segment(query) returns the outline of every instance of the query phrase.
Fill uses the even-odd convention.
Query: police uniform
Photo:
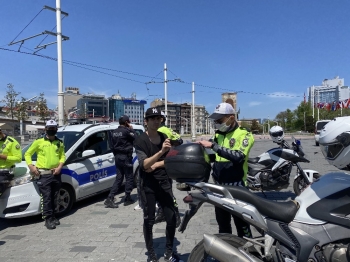
[[[216,152],[216,158],[213,167],[213,172],[212,174],[213,178],[217,184],[236,186],[245,186],[246,178],[248,170],[248,162],[249,152],[254,143],[254,136],[244,128],[238,126],[237,121],[234,126],[227,133],[223,132],[217,131],[214,136],[212,149]],[[231,221],[231,214],[225,210],[215,207],[216,218],[219,226],[219,233],[227,233],[232,234]],[[239,237],[245,236],[251,238],[251,234],[249,224],[237,217],[233,216],[237,231]]]
[[[8,186],[14,175],[14,171],[15,163],[19,163],[22,159],[22,155],[20,146],[18,142],[14,138],[4,134],[4,136],[0,141],[0,154],[2,154],[6,156],[6,160],[2,159],[0,159],[0,196],[1,196]]]
[[[130,195],[133,189],[134,184],[133,169],[132,157],[133,149],[133,144],[136,135],[134,130],[128,127],[124,126],[125,122],[129,122],[129,118],[126,116],[122,116],[119,120],[124,124],[120,126],[112,132],[112,143],[113,153],[115,157],[116,173],[117,171],[116,179],[111,189],[108,197],[104,204],[108,207],[115,208],[119,206],[114,202],[114,197],[117,193],[121,186],[125,175],[125,194],[124,205],[129,205],[134,203]]]
[[[52,169],[58,167],[60,163],[64,163],[66,159],[65,154],[64,145],[62,141],[55,136],[54,140],[51,140],[45,136],[34,141],[25,154],[25,160],[28,165],[32,165],[32,158],[31,158],[34,153],[37,153],[37,160],[35,165],[39,172],[41,176],[35,178],[41,194],[41,203],[42,213],[43,219],[47,220],[55,217],[55,213],[58,206],[57,199],[58,201],[58,195],[61,185],[61,174],[57,175],[53,175]]]

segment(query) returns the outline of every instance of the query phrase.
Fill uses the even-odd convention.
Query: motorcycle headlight
[[[21,185],[32,182],[32,178],[30,174],[25,175],[20,177],[16,177],[12,180],[10,182],[10,186],[16,186]]]

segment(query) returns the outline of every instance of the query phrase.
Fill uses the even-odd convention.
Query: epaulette
[[[10,142],[14,142],[14,140],[12,138],[8,137],[8,139]]]

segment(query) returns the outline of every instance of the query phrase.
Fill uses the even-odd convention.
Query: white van
[[[319,135],[321,131],[326,124],[332,120],[320,120],[316,122],[315,127],[315,145],[318,146],[319,146]]]

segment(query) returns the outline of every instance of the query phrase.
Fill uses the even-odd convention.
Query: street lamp
[[[22,137],[23,133],[23,120],[21,116],[20,118],[20,134]],[[27,100],[23,101],[21,101],[17,104],[20,104],[18,105],[26,103],[38,97],[36,96],[33,97]]]

